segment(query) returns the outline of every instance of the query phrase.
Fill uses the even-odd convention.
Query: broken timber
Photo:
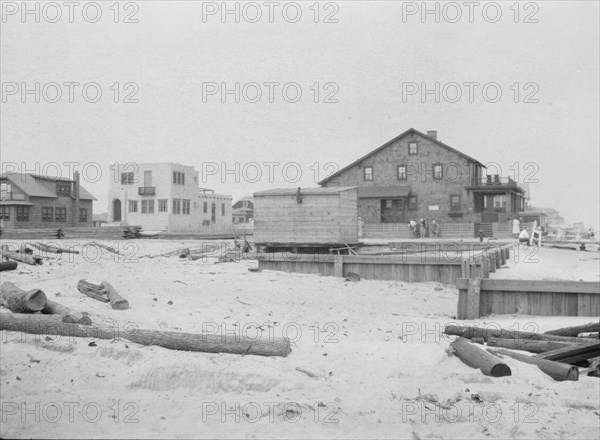
[[[560,336],[577,336],[581,333],[585,333],[600,332],[600,322],[596,322],[577,326],[562,328],[545,332],[545,334],[555,335]]]
[[[574,343],[566,342],[546,341],[522,339],[492,338],[488,338],[487,345],[491,347],[499,347],[517,350],[527,351],[533,353],[542,353],[557,349],[557,348],[572,347]]]
[[[465,338],[460,337],[450,344],[450,346],[456,356],[465,364],[473,368],[479,369],[484,375],[488,376],[497,377],[510,376],[511,372],[510,368],[498,358],[483,350],[477,346],[471,343]]]
[[[104,280],[100,285],[106,290],[108,299],[109,299],[112,308],[118,310],[124,310],[129,308],[129,304],[128,301],[121,297],[114,288],[111,284]]]
[[[25,291],[19,288],[12,283],[7,281],[0,286],[0,299],[3,305],[13,312],[20,313],[32,313],[40,311],[47,305],[47,299],[45,293],[39,289],[33,289],[29,291]]]
[[[591,344],[573,345],[571,346],[558,348],[554,350],[535,355],[536,358],[551,360],[571,364],[590,359],[600,356],[600,342],[592,342]]]
[[[524,354],[512,352],[504,349],[496,349],[494,350],[488,349],[490,352],[508,356],[523,362],[537,365],[539,369],[557,381],[563,381],[568,380],[573,381],[577,381],[579,377],[579,371],[577,367],[562,363],[544,359],[542,359]]]
[[[102,302],[109,302],[109,298],[107,296],[107,292],[105,288],[101,285],[97,285],[89,282],[85,280],[79,280],[77,287],[80,292],[92,298]]]
[[[450,335],[462,336],[468,339],[479,337],[487,341],[491,338],[501,338],[521,340],[555,341],[560,342],[566,342],[583,344],[593,342],[591,340],[584,338],[558,336],[529,332],[521,332],[514,330],[510,330],[494,328],[484,328],[464,326],[449,325],[444,328],[444,333]]]
[[[0,330],[20,331],[25,333],[83,337],[94,337],[100,339],[113,339],[120,336],[132,342],[147,346],[154,345],[174,350],[216,353],[227,353],[245,355],[274,356],[287,356],[291,351],[290,340],[286,338],[279,338],[267,337],[263,340],[227,334],[216,335],[208,334],[196,334],[176,332],[139,329],[135,329],[120,335],[116,335],[113,327],[86,326],[75,324],[56,322],[55,315],[21,315],[1,313]]]

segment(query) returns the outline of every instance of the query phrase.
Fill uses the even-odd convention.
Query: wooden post
[[[496,269],[500,269],[502,264],[501,262],[500,249],[496,249],[494,252]]]
[[[338,255],[334,255],[334,276],[337,277],[343,277],[343,263],[344,265],[343,259],[343,255],[337,254]]]
[[[468,280],[468,284],[466,302],[466,319],[478,319],[480,316],[480,294],[481,278],[474,278]]]
[[[102,288],[103,286],[107,292],[107,296],[110,302],[113,309],[120,310],[124,310],[129,308],[129,304],[128,301],[121,297],[114,288],[111,284],[104,280],[101,284]]]
[[[506,265],[506,260],[507,262],[505,248],[501,248],[500,250],[501,264],[502,266]]]
[[[511,371],[509,367],[498,358],[490,354],[463,338],[459,337],[453,342],[450,345],[456,356],[464,363],[470,367],[478,369],[486,376],[498,377],[509,376],[511,375]]]

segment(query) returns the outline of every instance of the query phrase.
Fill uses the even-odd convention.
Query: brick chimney
[[[80,206],[80,175],[78,171],[75,171],[73,177],[74,182],[73,185],[73,197],[74,197],[72,222],[73,226],[79,226]]]
[[[433,138],[437,140],[437,131],[433,130],[429,131],[427,131],[427,134],[428,136]]]

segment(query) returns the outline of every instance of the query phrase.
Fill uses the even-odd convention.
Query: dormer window
[[[364,168],[364,180],[367,181],[372,181],[373,179],[373,167],[371,166]]]
[[[412,155],[417,155],[418,153],[418,146],[417,142],[410,142],[409,145],[409,154]]]
[[[56,194],[59,196],[68,196],[70,195],[71,185],[69,184],[62,184],[60,183],[56,185]]]

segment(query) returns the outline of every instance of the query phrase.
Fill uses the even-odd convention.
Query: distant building
[[[234,204],[232,209],[233,223],[236,224],[245,224],[249,223],[253,221],[254,215],[254,200],[250,195],[241,199]]]
[[[358,215],[367,223],[406,223],[413,219],[427,218],[447,223],[475,222],[480,223],[501,222],[525,209],[525,190],[509,177],[505,178],[492,174],[484,175],[485,166],[477,160],[439,141],[436,131],[428,131],[426,135],[412,128],[403,133],[320,182],[321,186],[358,186]]]
[[[108,215],[107,211],[102,213],[93,215],[93,226],[96,227],[100,227],[108,222]]]
[[[162,230],[172,232],[218,232],[232,228],[232,196],[215,194],[213,190],[198,187],[199,174],[194,167],[173,163],[148,163],[135,165],[135,169],[130,165],[112,165],[113,170],[108,197],[109,202],[108,221],[125,225],[138,225],[147,230]]]
[[[79,173],[75,171],[73,180],[62,178],[51,178],[33,174],[7,173],[0,175],[0,228],[5,229],[28,228],[52,228],[88,226],[92,226],[93,204],[95,197],[80,185]]]

